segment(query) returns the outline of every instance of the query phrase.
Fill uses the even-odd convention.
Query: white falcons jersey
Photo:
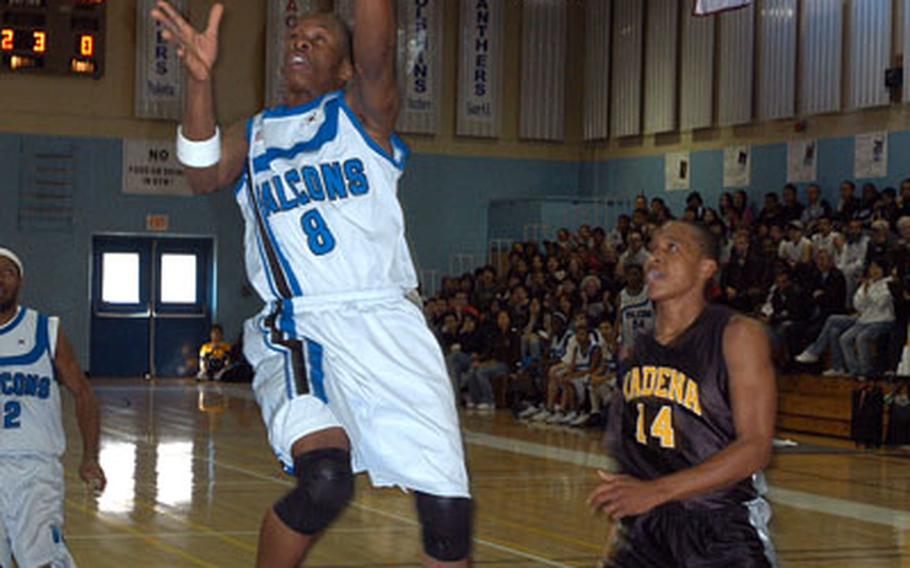
[[[650,333],[653,329],[656,315],[653,303],[649,298],[647,286],[635,296],[629,294],[625,288],[621,291],[620,296],[619,316],[620,320],[620,342],[623,346],[632,347],[638,335]]]
[[[59,322],[57,318],[44,316],[31,309],[19,308],[15,317],[0,329],[0,454],[13,453],[45,454],[59,456],[65,452],[65,436],[62,423],[60,391],[55,372],[54,360]]]
[[[397,136],[392,136],[392,155],[371,138],[348,105],[342,91],[331,93],[301,107],[280,107],[264,111],[251,119],[248,126],[249,153],[244,175],[235,193],[245,220],[245,257],[249,280],[264,300],[376,290],[400,289],[405,293],[417,287],[417,279],[406,240],[403,214],[397,195],[397,185],[409,150]]]

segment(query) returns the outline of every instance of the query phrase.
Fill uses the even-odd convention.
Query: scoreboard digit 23
[[[0,0],[0,74],[20,73],[81,76],[98,79],[103,76],[104,69],[106,0]]]

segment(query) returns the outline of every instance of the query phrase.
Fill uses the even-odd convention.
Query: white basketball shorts
[[[56,457],[18,454],[0,454],[0,547],[0,568],[12,568],[11,556],[15,558],[19,566],[27,567],[49,565],[53,568],[74,568],[76,565],[66,546],[62,531],[64,516],[64,477],[62,465]]]
[[[268,433],[270,444],[287,471],[293,468],[292,446],[297,440],[311,433],[334,427],[343,427],[351,442],[353,471],[367,471],[374,486],[396,486],[439,496],[469,497],[468,479],[455,400],[440,347],[426,324],[422,312],[398,290],[325,297],[298,298],[268,305],[260,314],[246,322],[244,333],[244,353],[255,370],[253,387]]]

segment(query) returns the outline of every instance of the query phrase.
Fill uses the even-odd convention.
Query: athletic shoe
[[[564,425],[570,425],[578,416],[577,412],[573,410],[567,414],[563,417],[559,424]]]
[[[545,422],[551,415],[550,411],[544,407],[544,408],[537,413],[532,416],[528,419],[534,422]]]
[[[557,411],[544,421],[548,424],[560,424],[565,417],[565,414],[561,411]]]
[[[795,357],[795,361],[802,364],[809,364],[818,362],[819,356],[816,355],[807,350],[806,350],[801,353]]]
[[[544,408],[532,404],[527,407],[518,414],[518,418],[523,419],[527,419],[540,412]]]
[[[823,371],[822,375],[828,377],[839,376],[843,376],[848,375],[846,371],[842,369],[832,369],[834,368]]]
[[[579,414],[577,418],[569,423],[569,426],[574,427],[579,427],[584,425],[587,423],[591,416],[589,413],[583,413]]]
[[[472,401],[468,401],[466,404],[467,409],[472,410],[478,408],[479,406],[478,404]]]
[[[477,405],[477,409],[480,411],[487,412],[495,412],[495,405],[492,403],[481,403]]]

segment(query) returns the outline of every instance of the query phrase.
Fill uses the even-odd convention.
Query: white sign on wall
[[[723,184],[725,188],[745,188],[751,185],[751,148],[748,146],[737,146],[724,149],[724,175]]]
[[[124,139],[123,143],[122,192],[126,194],[136,194],[170,196],[188,196],[193,194],[184,173],[184,169],[177,159],[175,141],[157,141],[130,139]]]
[[[460,81],[458,96],[458,113],[457,134],[485,137],[498,137],[500,133],[500,109],[502,74],[502,39],[503,21],[502,0],[461,0],[461,15],[463,24],[461,34],[461,56],[459,73]]]
[[[888,137],[887,132],[873,132],[855,136],[855,149],[854,178],[879,178],[887,176],[888,166]]]
[[[182,113],[184,72],[182,63],[177,56],[174,46],[162,37],[163,26],[148,14],[156,4],[156,0],[137,0],[136,29],[137,39],[134,112],[137,118],[178,120]],[[178,11],[185,14],[185,0],[175,0],[171,2]]]
[[[796,140],[788,143],[788,151],[787,162],[788,166],[787,183],[813,182],[817,180],[817,162],[818,148],[816,140]]]
[[[665,182],[667,191],[688,190],[690,187],[691,169],[690,164],[690,156],[688,152],[677,152],[665,154]]]

